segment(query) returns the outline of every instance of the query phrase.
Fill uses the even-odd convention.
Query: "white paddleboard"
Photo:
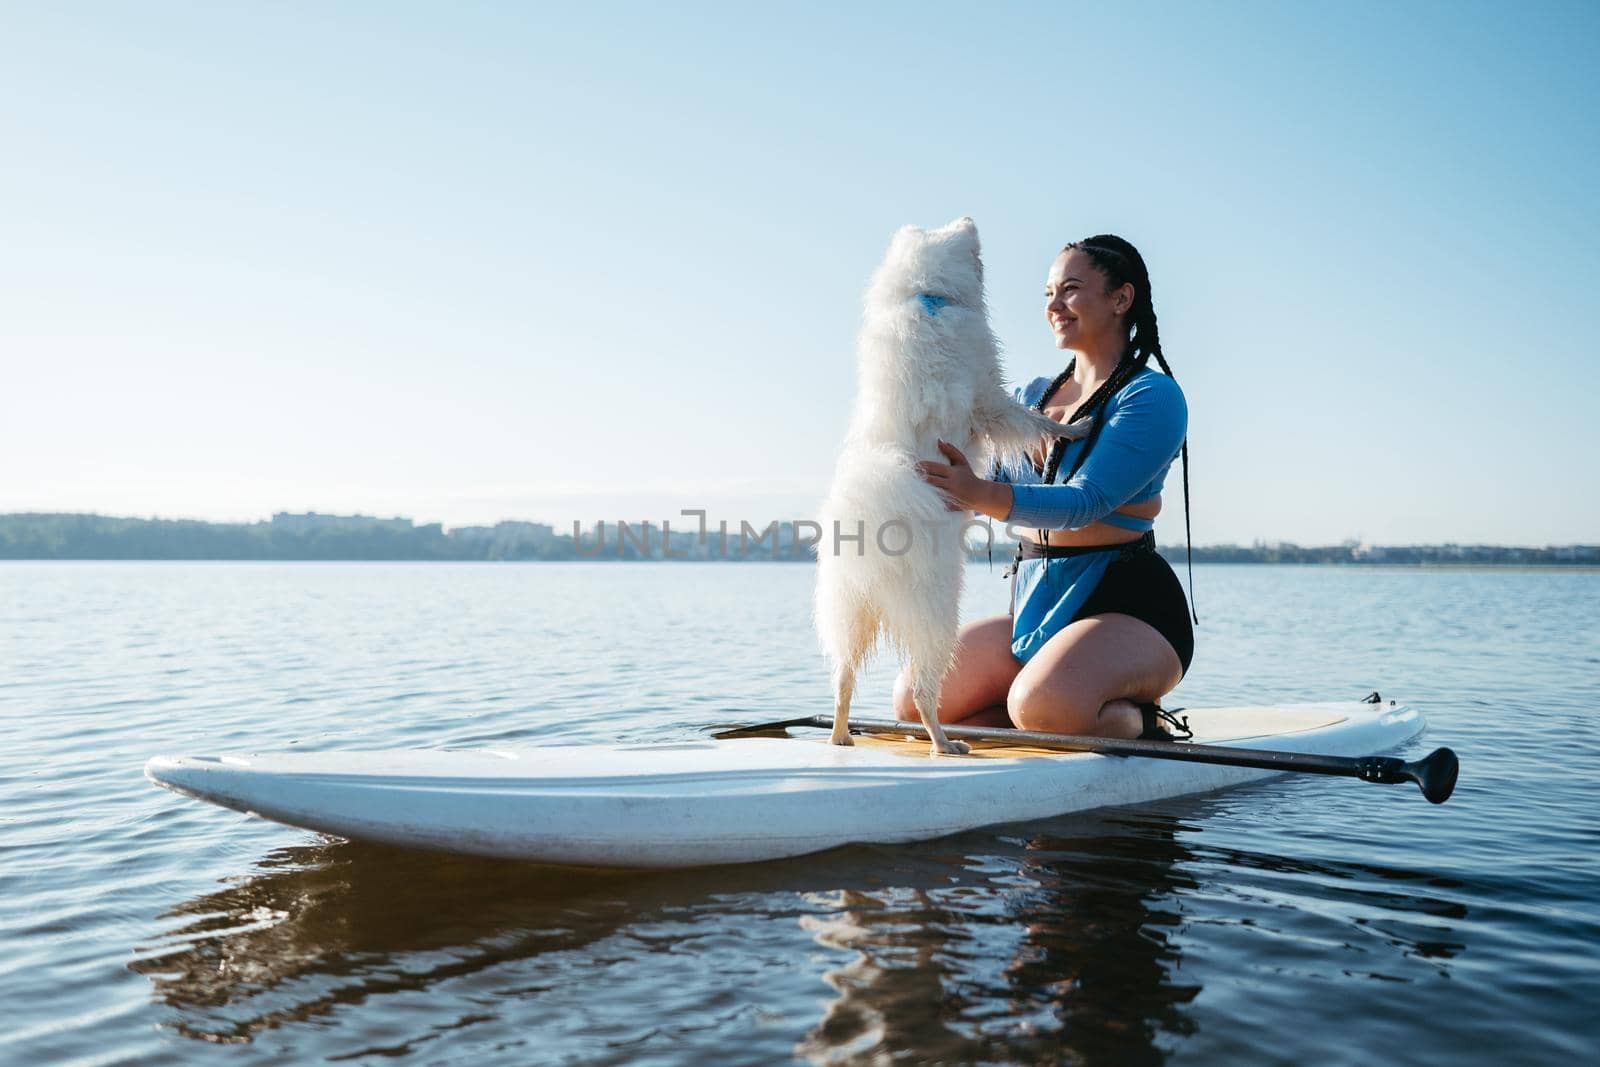
[[[820,730],[815,737],[730,739],[647,744],[562,746],[476,751],[396,751],[156,757],[144,768],[147,778],[179,793],[286,824],[346,838],[467,854],[583,866],[657,868],[747,862],[799,855],[854,842],[891,843],[928,839],[972,828],[1203,792],[1269,777],[1278,772],[1186,762],[980,745],[972,756],[928,758],[926,740],[863,738],[853,747],[830,746]],[[1393,748],[1422,732],[1425,722],[1413,708],[1350,702],[1188,710],[1195,742],[1342,756],[1368,755]]]

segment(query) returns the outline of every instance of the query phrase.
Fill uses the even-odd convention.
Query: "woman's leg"
[[[1142,733],[1143,723],[1135,702],[1155,702],[1177,686],[1184,669],[1171,644],[1148,623],[1124,614],[1103,614],[1077,620],[1051,637],[1018,673],[1005,699],[1010,719],[1018,728],[1052,732],[1130,738]]]
[[[998,616],[968,623],[960,629],[952,666],[945,676],[940,691],[937,719],[940,723],[1003,727],[1011,725],[1006,710],[1007,694],[1021,666],[1011,653],[1011,616]],[[919,717],[903,672],[896,680],[893,700],[896,719],[915,723]]]

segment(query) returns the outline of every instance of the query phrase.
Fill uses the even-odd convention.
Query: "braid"
[[[1034,405],[1034,410],[1042,413],[1048,399],[1072,377],[1075,369],[1075,358],[1068,362],[1064,370],[1055,377],[1041,394]],[[1046,470],[1050,472],[1045,479],[1046,483],[1052,482],[1055,471],[1059,468],[1064,441],[1058,437],[1052,444],[1044,469],[1039,471],[1042,475]]]
[[[1161,348],[1148,270],[1142,256],[1131,243],[1116,235],[1102,234],[1069,244],[1062,251],[1067,252],[1076,249],[1083,251],[1107,278],[1108,289],[1131,283],[1135,291],[1134,302],[1128,313],[1128,346],[1143,368],[1153,354],[1164,371],[1168,370]]]
[[[1075,367],[1075,359],[1069,361],[1065,369],[1056,376],[1034,404],[1033,410],[1042,413],[1048,399],[1073,375]]]
[[[1113,372],[1088,399],[1081,403],[1065,422],[1070,423],[1091,415],[1094,420],[1082,450],[1078,454],[1066,476],[1068,481],[1082,465],[1098,437],[1105,421],[1107,401],[1128,382],[1141,365],[1125,355]],[[1063,458],[1067,442],[1058,437],[1053,444],[1043,475],[1046,484],[1053,483]],[[1075,366],[1074,359],[1052,387],[1051,392],[1070,376]]]

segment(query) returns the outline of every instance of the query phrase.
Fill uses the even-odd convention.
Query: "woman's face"
[[[1108,291],[1106,277],[1084,250],[1074,249],[1060,255],[1051,266],[1046,285],[1046,313],[1058,348],[1079,351],[1103,351],[1121,347],[1127,333],[1123,317],[1132,304],[1133,290],[1129,283]]]

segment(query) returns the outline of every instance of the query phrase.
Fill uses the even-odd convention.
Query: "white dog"
[[[897,232],[866,293],[864,321],[858,343],[858,397],[831,490],[822,507],[814,622],[832,670],[836,706],[831,743],[849,746],[848,717],[856,673],[881,635],[897,650],[934,754],[969,752],[969,746],[946,738],[936,716],[941,683],[955,651],[968,515],[949,510],[943,496],[916,473],[919,460],[946,461],[936,446],[940,438],[957,446],[983,471],[995,457],[1013,459],[1039,443],[1042,434],[1081,437],[1088,421],[1070,428],[1017,404],[1004,388],[995,339],[987,322],[978,234],[971,218],[964,218],[930,232],[907,226]]]

